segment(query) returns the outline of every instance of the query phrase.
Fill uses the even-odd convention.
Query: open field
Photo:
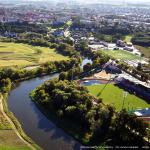
[[[29,150],[31,149],[27,147],[20,139],[12,129],[11,125],[10,124],[7,120],[3,115],[0,109],[0,150]]]
[[[70,20],[65,23],[69,26],[71,26],[73,22]]]
[[[0,130],[0,150],[29,150],[31,149],[27,147],[18,137],[13,130]]]
[[[126,43],[130,43],[132,38],[132,35],[127,35],[126,37],[125,35],[125,40],[124,40]]]
[[[136,45],[134,46],[139,50],[140,50],[141,53],[144,54],[144,57],[149,58],[150,58],[150,47],[144,47]]]
[[[122,109],[123,99],[123,92],[125,91],[112,84],[110,84],[106,86],[106,87],[100,95],[100,93],[103,88],[106,85],[97,85],[87,86],[88,89],[90,93],[94,95],[103,99],[103,103],[106,104],[113,104],[118,112],[119,111]],[[127,98],[126,96],[124,107],[128,110],[143,108],[147,108],[150,107],[150,104],[149,104],[145,101],[142,99],[134,95],[128,93]]]
[[[0,150],[29,150],[29,148],[23,147],[19,147],[7,146],[0,146]]]
[[[104,51],[104,53],[117,59],[126,60],[133,60],[140,59],[140,57],[133,54],[129,52],[122,50],[102,50],[103,53]]]
[[[49,61],[57,61],[69,59],[66,57],[61,55],[56,52],[55,53],[55,49],[45,48],[47,47],[32,46],[27,44],[17,43],[10,43],[0,42],[0,67],[5,66],[27,66],[40,64]]]

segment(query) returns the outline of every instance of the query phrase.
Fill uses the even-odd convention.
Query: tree
[[[89,63],[88,63],[83,66],[83,70],[84,72],[88,72],[92,69],[92,65]]]
[[[77,110],[76,106],[68,106],[65,110],[66,115],[71,118],[76,118],[77,113],[76,115],[77,111]]]
[[[114,125],[112,140],[111,145],[113,142],[113,145],[127,145],[125,146],[129,145],[142,146],[146,144],[147,143],[144,139],[144,137],[148,137],[147,136],[146,128],[148,128],[148,124],[142,120],[138,118],[134,115],[132,115],[128,114],[125,110],[122,110],[122,111],[118,113],[115,120]]]
[[[11,89],[11,80],[8,78],[0,80],[0,91],[4,93],[8,93]]]
[[[67,72],[61,72],[59,76],[59,80],[64,80],[68,78]]]

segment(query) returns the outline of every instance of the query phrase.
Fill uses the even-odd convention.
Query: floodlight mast
[[[122,109],[123,111],[125,100],[128,94],[128,92],[124,91],[123,94],[123,98]]]

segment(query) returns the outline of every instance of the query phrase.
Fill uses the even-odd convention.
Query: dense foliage
[[[72,55],[76,56],[79,56],[80,54],[76,51],[75,50],[73,47],[68,44],[63,43],[61,44],[58,46],[57,45],[56,51],[64,55],[74,56]]]
[[[8,78],[0,80],[0,92],[5,93],[9,92],[11,88],[11,80]]]
[[[132,43],[136,45],[145,46],[150,46],[150,33],[137,33],[137,35],[136,33],[132,39]]]
[[[0,71],[0,91],[3,92],[7,93],[10,89],[11,81],[14,82],[17,80],[23,80],[39,76],[51,74],[55,72],[67,71],[68,70],[74,67],[79,66],[80,62],[80,58],[73,58],[67,61],[62,61],[56,62],[58,61],[52,62],[48,62],[43,64],[36,69],[30,70],[25,69],[7,68],[1,68]]]
[[[146,139],[149,135],[147,129],[150,126],[145,122],[138,118],[134,115],[130,114],[130,115],[124,110],[120,111],[122,112],[116,114],[116,118],[112,126],[111,133],[111,139],[112,139],[109,144],[113,146],[117,146],[115,145],[122,146],[139,146],[139,148],[146,145],[148,146],[148,143],[145,142],[144,137],[146,137]]]
[[[104,123],[105,124],[105,128],[108,128],[106,124],[106,119],[108,122],[113,115],[113,108],[109,106],[109,107],[105,106],[98,102],[98,100],[94,97],[90,95],[85,87],[79,86],[74,82],[70,82],[67,80],[62,81],[62,80],[55,79],[55,80],[48,81],[44,84],[36,89],[31,95],[34,100],[40,104],[49,111],[51,111],[57,115],[58,116],[56,117],[69,119],[69,122],[77,125],[80,129],[85,131],[86,132],[92,131],[94,135],[94,129],[95,131],[97,121],[99,121],[99,128],[104,127]],[[97,103],[96,105],[92,102],[97,101],[94,103]]]
[[[110,145],[114,143],[121,145],[126,145],[127,142],[133,142],[132,145],[145,145],[147,144],[143,138],[147,136],[146,128],[149,126],[141,120],[137,119],[137,117],[133,115],[129,115],[126,111],[122,111],[116,114],[113,107],[109,105],[104,105],[97,99],[89,94],[86,88],[81,86],[74,82],[70,82],[67,80],[62,81],[62,80],[55,79],[53,80],[47,81],[41,86],[36,88],[31,94],[32,99],[41,106],[49,113],[55,114],[56,117],[60,120],[66,120],[65,122],[71,127],[73,123],[74,128],[78,128],[80,130],[75,130],[76,134],[80,134],[81,130],[85,134],[90,134],[87,140],[88,142],[85,144],[95,145],[99,145],[103,143]],[[81,136],[79,140],[83,141],[82,138],[85,138]],[[70,130],[69,128],[66,130]]]
[[[30,24],[26,22],[21,22],[23,23],[17,22],[13,23],[0,23],[0,33],[3,34],[7,31],[8,32],[18,33],[29,32],[34,32],[43,34],[47,33],[47,28],[46,28],[43,26],[42,25]]]

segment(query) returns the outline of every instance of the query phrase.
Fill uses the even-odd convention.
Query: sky
[[[92,0],[93,3],[94,2],[99,2],[103,1],[107,2],[111,1],[118,2],[132,2],[141,3],[150,2],[150,0]],[[80,2],[91,1],[91,0],[76,0]]]
[[[45,1],[52,1],[57,2],[55,1],[60,2],[68,2],[73,1],[80,2],[84,3],[82,2],[87,3],[88,2],[92,3],[103,2],[107,2],[105,3],[109,2],[107,3],[112,2],[123,2],[123,3],[127,2],[130,3],[128,2],[133,3],[145,3],[149,2],[150,4],[150,0],[42,0]],[[41,0],[0,0],[1,1],[3,2],[8,1],[43,1]]]

